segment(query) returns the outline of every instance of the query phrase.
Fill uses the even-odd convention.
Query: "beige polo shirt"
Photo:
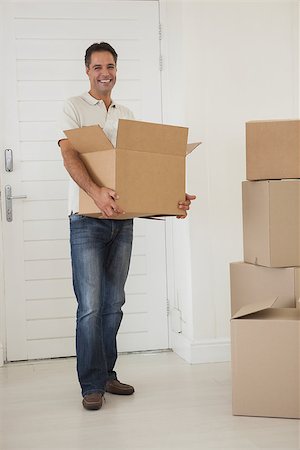
[[[127,108],[112,102],[108,110],[108,112],[103,101],[95,99],[87,92],[79,96],[68,99],[64,104],[60,125],[60,131],[58,140],[65,139],[66,137],[62,130],[65,130],[99,124],[108,138],[115,147],[116,141],[118,123],[118,119],[134,119],[133,113]],[[70,176],[69,186],[68,205],[69,214],[78,212],[79,208],[79,187]]]

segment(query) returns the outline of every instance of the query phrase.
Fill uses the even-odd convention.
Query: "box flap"
[[[278,297],[270,299],[261,301],[246,305],[239,309],[232,317],[232,319],[240,318],[241,317],[261,311],[272,307],[275,303]]]
[[[112,144],[107,137],[99,125],[94,125],[92,126],[85,126],[85,127],[68,130],[64,130],[65,134],[70,141],[74,148],[80,153],[88,153],[111,149],[114,148]]]
[[[189,154],[202,143],[200,142],[196,143],[191,143],[187,144],[186,153],[186,155]]]
[[[119,119],[117,138],[117,148],[143,152],[158,153],[185,156],[186,154],[187,144],[188,128],[154,123],[137,121],[133,120]]]

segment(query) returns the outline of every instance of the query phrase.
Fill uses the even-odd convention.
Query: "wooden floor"
[[[118,372],[120,380],[134,384],[137,393],[129,397],[121,397],[105,394],[106,402],[100,411],[85,411],[81,404],[81,398],[76,376],[74,358],[28,363],[13,363],[0,368],[0,450],[42,449],[53,450],[81,449],[90,450],[152,450],[261,449],[300,449],[299,421],[295,420],[243,417],[232,417],[231,412],[231,384],[229,363],[190,365],[170,351],[165,353],[120,355],[118,362]]]

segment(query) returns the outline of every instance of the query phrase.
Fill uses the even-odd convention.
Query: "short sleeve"
[[[63,106],[63,107],[60,119],[57,127],[58,129],[58,144],[61,139],[66,139],[66,135],[64,134],[64,130],[75,129],[73,128],[78,128],[80,127],[80,123],[78,115],[76,110],[74,106],[71,101],[72,100],[66,100]]]

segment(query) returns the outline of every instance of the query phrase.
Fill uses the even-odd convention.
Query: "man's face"
[[[116,65],[113,56],[110,52],[106,51],[102,51],[100,52],[93,52],[91,56],[91,60],[89,68],[85,69],[90,81],[91,90],[94,95],[104,96],[109,95],[116,82]]]

